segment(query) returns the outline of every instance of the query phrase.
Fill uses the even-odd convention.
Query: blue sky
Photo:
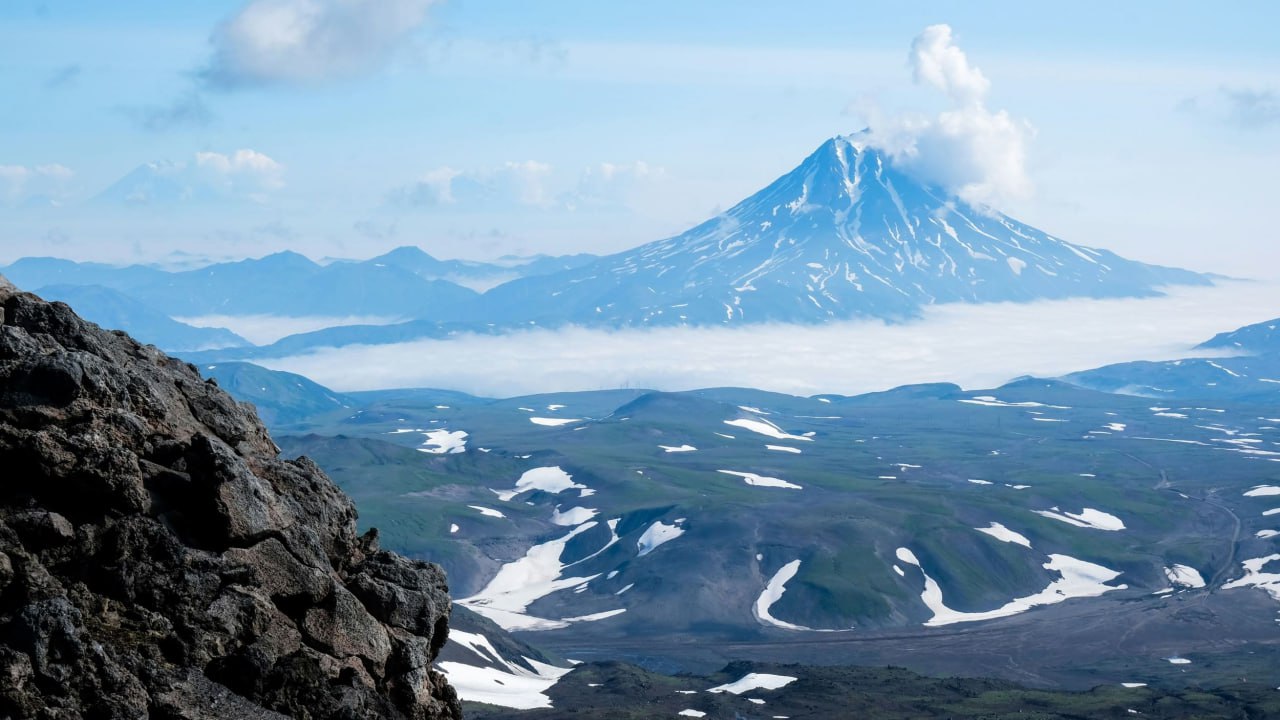
[[[798,163],[825,138],[876,123],[901,128],[903,118],[940,118],[955,102],[936,86],[914,82],[907,53],[929,25],[950,25],[948,44],[985,77],[982,118],[1005,117],[1014,133],[1017,183],[994,182],[985,202],[1059,236],[1141,259],[1240,275],[1276,275],[1280,253],[1271,209],[1280,174],[1280,11],[1271,3],[1235,3],[1230,10],[1183,2],[1041,4],[1001,2],[864,3],[850,2],[520,2],[512,0],[260,0],[102,3],[79,0],[9,0],[0,9],[0,241],[0,263],[32,253],[125,262],[193,255],[242,258],[288,247],[313,255],[366,257],[401,244],[417,244],[440,256],[486,258],[509,253],[611,252],[681,231],[741,199]],[[956,160],[942,153],[929,161],[943,170]]]

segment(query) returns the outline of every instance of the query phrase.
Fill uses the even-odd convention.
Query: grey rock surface
[[[0,718],[461,718],[455,691],[430,665],[447,639],[450,600],[442,569],[378,549],[376,531],[357,536],[354,505],[311,460],[284,460],[251,406],[238,403],[186,363],[80,319],[69,307],[18,291],[0,276]]]

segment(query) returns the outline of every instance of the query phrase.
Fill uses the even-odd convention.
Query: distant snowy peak
[[[908,318],[927,305],[948,302],[1026,301],[1045,298],[1143,296],[1166,284],[1206,284],[1209,280],[1195,273],[1140,264],[1105,251],[1068,243],[996,212],[975,208],[897,170],[886,155],[866,144],[862,135],[831,138],[789,173],[722,214],[676,237],[651,243],[568,272],[515,283],[494,293],[490,301],[521,309],[532,320],[566,317],[573,322],[617,325],[734,323],[768,321],[814,322],[861,316]]]

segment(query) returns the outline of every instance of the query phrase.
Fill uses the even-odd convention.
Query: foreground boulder
[[[19,292],[0,277],[0,718],[461,718],[457,695],[431,664],[447,639],[450,599],[441,568],[379,550],[375,532],[357,536],[355,507],[318,467],[305,458],[284,461],[253,410],[201,378],[194,367],[82,320],[69,307]]]

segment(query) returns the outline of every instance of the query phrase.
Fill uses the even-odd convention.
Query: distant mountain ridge
[[[861,318],[900,321],[917,317],[927,306],[945,303],[1022,302],[1047,299],[1157,296],[1165,285],[1211,285],[1210,276],[1128,260],[1108,251],[1070,243],[992,210],[972,206],[901,171],[862,134],[829,139],[798,166],[727,211],[679,235],[608,256],[535,257],[488,263],[437,259],[417,247],[405,246],[366,261],[336,261],[323,266],[293,251],[178,272],[135,266],[124,268],[43,258],[25,258],[1,270],[26,287],[88,283],[111,288],[173,317],[257,315],[379,318],[384,324],[332,327],[247,353],[224,351],[199,355],[200,362],[282,355],[324,346],[386,343],[465,332],[502,332],[516,328],[580,325],[589,327],[718,326],[769,322],[814,323]]]
[[[1061,380],[1089,389],[1163,399],[1228,401],[1268,405],[1280,403],[1280,317],[1222,333],[1195,347],[1211,356],[1163,361],[1139,361],[1119,363],[1066,375]]]
[[[1219,334],[1197,347],[1203,349],[1231,350],[1255,354],[1280,352],[1280,317]]]
[[[118,291],[98,285],[50,285],[36,289],[35,293],[46,300],[63,302],[83,309],[83,317],[103,327],[127,332],[140,341],[175,351],[198,351],[251,346],[247,340],[226,329],[213,327],[197,327],[171,319],[168,315]]]
[[[553,272],[571,268],[595,258],[586,254],[552,257],[508,258],[496,263],[437,259],[415,246],[405,246],[366,261],[340,261],[322,265],[296,252],[284,251],[253,259],[216,263],[190,270],[168,271],[144,265],[118,266],[45,257],[23,257],[2,270],[24,287],[38,288],[58,286],[64,294],[74,287],[98,286],[171,318],[208,315],[353,316],[409,319],[428,318],[438,322],[466,318],[478,294],[471,286],[484,288],[533,273]],[[188,343],[165,347],[170,350],[194,350]]]
[[[719,216],[677,236],[603,258],[579,269],[514,281],[485,294],[479,301],[482,318],[501,321],[566,322],[613,326],[767,322],[815,322],[856,317],[906,318],[928,305],[949,302],[1021,301],[1075,297],[1123,297],[1155,295],[1160,286],[1174,284],[1209,285],[1208,277],[1187,271],[1137,263],[1106,251],[1069,243],[1001,214],[972,207],[895,169],[887,157],[858,135],[830,139],[793,170]]]

